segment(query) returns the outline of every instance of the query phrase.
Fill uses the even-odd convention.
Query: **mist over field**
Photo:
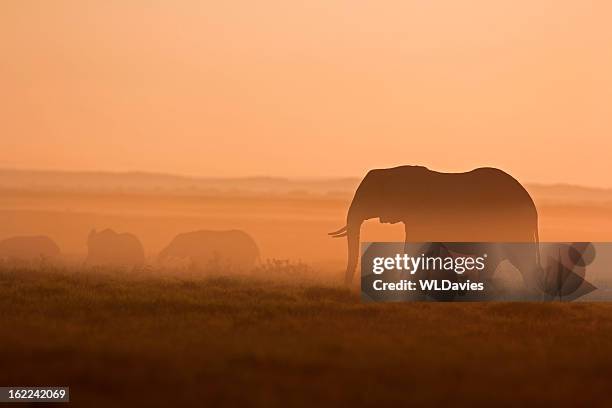
[[[358,298],[358,283],[349,289],[341,283],[346,257],[346,241],[326,236],[345,223],[346,212],[359,179],[297,180],[278,178],[211,179],[142,173],[82,173],[2,170],[0,176],[0,242],[14,236],[48,236],[62,251],[57,259],[36,258],[28,262],[0,261],[0,307],[5,311],[0,336],[5,357],[0,364],[1,384],[54,384],[71,386],[71,400],[78,405],[105,406],[118,403],[165,407],[170,402],[194,406],[203,401],[221,406],[299,406],[351,404],[362,406],[404,403],[445,405],[463,400],[482,405],[493,398],[547,404],[598,403],[608,390],[600,372],[610,366],[607,335],[612,325],[607,304],[362,304]],[[540,240],[601,241],[612,239],[612,191],[564,185],[526,185],[539,209]],[[245,231],[257,244],[260,257],[255,267],[238,269],[214,260],[194,267],[190,262],[167,266],[159,257],[182,232],[235,230]],[[91,233],[109,228],[143,242],[144,262],[136,266],[91,265]],[[381,224],[375,219],[364,223],[363,241],[402,241],[405,235],[402,225]],[[432,393],[437,386],[447,391]],[[111,256],[121,247],[112,247]]]
[[[345,241],[327,238],[326,233],[344,225],[348,206],[360,179],[316,179],[306,180],[263,177],[230,179],[185,177],[144,173],[104,173],[1,170],[0,175],[0,239],[18,235],[47,235],[55,240],[66,259],[77,260],[86,255],[86,241],[90,230],[110,228],[135,234],[142,242],[149,262],[179,233],[203,229],[217,230],[238,229],[248,232],[258,244],[262,259],[272,258],[296,260],[341,270],[345,257]],[[540,240],[545,241],[604,241],[612,239],[612,190],[588,188],[566,185],[527,185],[539,210]],[[399,225],[381,225],[376,219],[364,223],[362,241],[401,241],[404,237],[403,227]]]

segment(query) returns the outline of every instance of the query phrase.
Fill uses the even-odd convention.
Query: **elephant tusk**
[[[347,230],[347,225],[345,225],[345,226],[336,231],[328,233],[328,235],[332,236],[337,235],[343,233],[345,233]]]
[[[335,235],[331,235],[332,238],[338,238],[347,236],[347,232],[343,232],[343,233]]]

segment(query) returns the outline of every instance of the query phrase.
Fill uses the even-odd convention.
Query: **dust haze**
[[[197,178],[163,174],[30,171],[2,170],[0,176],[0,240],[18,236],[48,236],[62,250],[59,258],[62,262],[77,263],[87,259],[87,240],[91,231],[109,229],[134,235],[143,245],[146,265],[156,265],[158,254],[179,234],[201,230],[221,231],[240,230],[250,235],[258,246],[260,261],[274,259],[301,262],[325,269],[331,276],[339,272],[345,259],[345,242],[329,239],[325,234],[344,222],[346,211],[360,178],[326,179],[294,179],[263,177],[225,179],[221,178]],[[541,241],[605,241],[612,239],[612,190],[565,185],[524,184],[538,207]],[[402,225],[380,225],[376,219],[364,223],[362,241],[400,241],[404,239]]]

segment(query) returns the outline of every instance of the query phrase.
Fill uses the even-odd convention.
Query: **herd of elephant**
[[[430,170],[421,166],[401,166],[387,169],[376,169],[369,171],[358,187],[348,210],[345,226],[329,234],[334,238],[347,237],[347,263],[344,282],[351,283],[359,258],[360,232],[362,222],[377,217],[381,223],[404,223],[406,242],[517,242],[530,243],[532,248],[529,256],[510,253],[501,255],[501,259],[507,259],[522,273],[525,281],[529,281],[528,272],[540,268],[539,255],[538,213],[532,197],[519,182],[507,173],[495,168],[480,168],[462,173],[444,173]],[[178,235],[159,255],[158,260],[162,262],[170,258],[187,259],[194,263],[204,263],[215,257],[225,258],[242,267],[251,267],[259,255],[258,247],[249,235],[239,230],[223,231],[211,231],[201,230]],[[144,250],[138,238],[131,234],[120,234],[108,229],[101,232],[92,231],[88,239],[87,264],[106,264],[139,265],[144,263]],[[47,237],[16,237],[0,242],[0,257],[22,257],[33,254],[51,256],[59,254],[59,248]]]
[[[259,258],[259,249],[252,237],[243,231],[237,230],[214,231],[208,230],[201,230],[178,234],[158,255],[157,262],[161,264],[174,261],[187,262],[191,265],[203,266],[211,262],[221,262],[225,265],[238,268],[251,268]],[[85,263],[90,266],[107,266],[138,267],[145,264],[145,254],[143,246],[138,237],[130,233],[117,233],[109,228],[99,232],[92,230],[87,239],[88,252]],[[45,259],[57,259],[62,254],[59,246],[50,238],[46,236],[17,236],[0,241],[0,260],[9,261],[33,261]]]

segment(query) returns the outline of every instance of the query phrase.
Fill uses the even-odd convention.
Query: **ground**
[[[0,273],[0,385],[70,385],[72,405],[85,406],[164,405],[185,406],[378,406],[409,403],[441,405],[516,405],[520,404],[606,405],[612,373],[612,304],[556,303],[483,303],[479,304],[441,303],[362,304],[357,293],[341,287],[335,280],[308,276],[298,267],[282,275],[221,276],[217,274],[169,273],[147,270],[134,273],[54,268],[39,269],[3,268]]]

